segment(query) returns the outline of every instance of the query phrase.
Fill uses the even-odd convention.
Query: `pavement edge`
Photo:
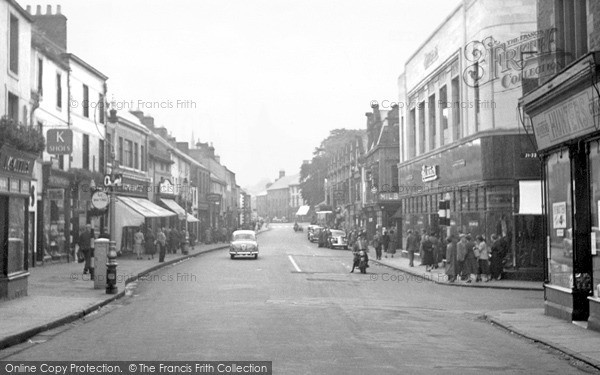
[[[522,337],[542,344],[552,348],[568,356],[585,363],[590,366],[600,370],[600,362],[575,351],[558,344],[527,333],[524,331],[517,328],[510,324],[503,322],[499,319],[492,316],[485,312],[483,316],[487,322],[497,326],[509,332],[513,333]]]
[[[19,333],[0,339],[0,350],[22,343],[31,338],[41,333],[81,319],[104,306],[124,296],[126,292],[126,288],[116,294],[109,297],[102,301],[82,310],[69,314],[50,322],[31,328]],[[140,272],[136,275],[125,280],[124,286],[149,273],[170,265],[204,254],[211,252],[228,248],[229,244],[205,250],[194,254],[190,254],[158,264]],[[258,235],[269,230],[272,228],[267,228],[256,234]]]

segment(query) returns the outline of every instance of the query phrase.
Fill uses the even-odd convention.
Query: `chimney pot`
[[[58,15],[62,14],[61,9],[61,5],[57,5],[56,12],[57,16]]]
[[[41,5],[37,5],[36,8],[36,13],[37,15],[41,15]]]
[[[27,5],[26,7],[26,11],[30,14],[31,14],[31,5]]]
[[[51,5],[47,5],[46,15],[52,15],[52,7]]]

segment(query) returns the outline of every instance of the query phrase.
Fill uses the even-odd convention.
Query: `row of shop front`
[[[406,248],[406,234],[408,230],[437,234],[443,239],[449,234],[461,234],[482,235],[489,241],[493,233],[506,238],[510,244],[511,254],[506,264],[509,277],[542,281],[544,265],[543,258],[544,253],[542,227],[540,164],[531,143],[525,134],[504,134],[496,132],[466,139],[458,145],[442,148],[435,154],[398,165],[400,185],[388,187],[372,193],[377,195],[373,202],[363,205],[353,204],[346,206],[346,220],[354,226],[366,228],[370,237],[379,228],[394,229],[402,248]],[[450,226],[440,226],[438,213],[439,201],[449,200]]]
[[[545,268],[545,314],[568,320],[579,321],[588,321],[588,328],[600,330],[600,283],[600,259],[597,252],[600,247],[600,126],[599,109],[600,93],[598,89],[600,68],[600,53],[590,53],[573,63],[558,75],[523,97],[524,110],[531,120],[537,148],[542,160],[544,211],[543,235]]]

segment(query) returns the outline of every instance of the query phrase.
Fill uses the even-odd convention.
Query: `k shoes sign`
[[[64,155],[71,154],[73,150],[73,133],[71,129],[48,129],[46,140],[47,144],[47,151],[49,154],[60,155]]]

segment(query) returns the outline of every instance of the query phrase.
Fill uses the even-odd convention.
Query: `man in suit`
[[[84,265],[83,274],[87,274],[88,272],[93,275],[93,270],[91,266],[91,258],[92,254],[91,243],[92,238],[91,233],[91,224],[86,224],[83,232],[79,235],[77,243],[84,255],[85,261]]]

